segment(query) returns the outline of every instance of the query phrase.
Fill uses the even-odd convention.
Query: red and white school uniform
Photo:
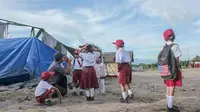
[[[194,63],[192,61],[190,64],[191,68],[194,68]]]
[[[73,73],[72,71],[73,75],[73,83],[76,84],[80,84],[82,72],[83,67],[83,63],[81,58],[79,57],[80,58],[75,58],[75,59],[71,61],[71,64],[73,68]]]
[[[195,68],[199,67],[198,66],[198,62],[195,62]]]
[[[118,65],[118,70],[119,74],[118,79],[119,84],[130,84],[132,79],[132,70],[130,65],[131,59],[130,55],[129,54],[124,48],[119,48],[121,49],[118,49],[116,53],[115,60]]]
[[[94,53],[87,52],[89,53],[82,53],[78,54],[80,55],[81,58],[82,56],[83,62],[83,67],[81,81],[80,85],[81,89],[87,89],[94,88],[94,89],[99,87],[97,78],[95,68],[94,70],[94,66],[96,63],[97,58],[101,55],[100,54],[99,52],[92,52]]]
[[[179,68],[177,71],[177,78],[173,80],[164,80],[164,84],[168,87],[175,86],[181,87],[182,85],[182,74]],[[174,54],[174,55],[176,58],[180,58],[182,55],[182,54],[178,45],[173,45],[171,49]],[[167,45],[173,44],[173,42],[166,42]]]
[[[52,90],[53,88],[55,92],[55,90],[52,85],[50,85],[47,81],[41,80],[37,86],[35,91],[35,95],[37,102],[41,103],[45,103],[44,102],[49,96],[52,92]]]

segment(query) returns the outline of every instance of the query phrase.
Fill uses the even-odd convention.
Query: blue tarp
[[[5,85],[9,84],[23,81],[28,80],[32,78],[39,77],[42,72],[47,70],[54,58],[53,57],[56,52],[55,50],[43,43],[43,42],[36,38],[14,38],[12,39],[0,39],[0,84],[5,84]]]

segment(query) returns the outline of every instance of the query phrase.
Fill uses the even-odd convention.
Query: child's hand
[[[69,59],[67,56],[65,56],[62,58],[66,61],[70,60]]]

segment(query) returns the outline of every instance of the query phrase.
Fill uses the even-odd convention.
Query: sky
[[[147,60],[157,60],[157,56],[165,43],[163,37],[163,33],[166,29],[171,28],[175,31],[176,38],[175,42],[180,46],[183,55],[180,59],[185,60],[190,59],[200,54],[198,49],[200,46],[200,13],[199,8],[200,0],[134,0],[0,0],[0,18],[23,23],[43,28],[56,39],[67,45],[75,48],[80,45],[86,43],[90,43],[95,44],[102,48],[104,52],[115,52],[116,49],[112,42],[118,39],[123,39],[125,43],[125,49],[134,51],[134,59]],[[30,35],[30,28],[16,27],[11,26],[9,29],[13,36],[17,37]]]

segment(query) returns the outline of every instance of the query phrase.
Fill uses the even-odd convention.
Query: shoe
[[[80,96],[84,96],[84,93],[82,91],[78,94],[80,94]]]
[[[48,101],[44,101],[43,105],[44,104],[48,106],[53,106],[53,102],[51,100],[46,100]]]
[[[72,84],[68,84],[69,89],[72,90],[73,88]]]
[[[134,98],[133,94],[129,95],[128,95],[127,99],[128,97],[128,100],[132,100]]]
[[[173,106],[174,108],[179,109],[179,107],[174,105]]]
[[[121,98],[120,101],[120,103],[128,103],[128,98],[124,99],[125,98]]]
[[[86,95],[86,100],[89,101],[91,100],[91,97],[87,97]]]
[[[94,97],[90,97],[90,101],[94,101]]]
[[[74,93],[73,91],[72,96],[78,96],[78,95],[75,91]]]
[[[177,108],[174,107],[174,106],[171,108],[167,107],[167,112],[179,112],[181,111]]]
[[[78,88],[81,86],[78,84],[77,83],[75,87]]]

